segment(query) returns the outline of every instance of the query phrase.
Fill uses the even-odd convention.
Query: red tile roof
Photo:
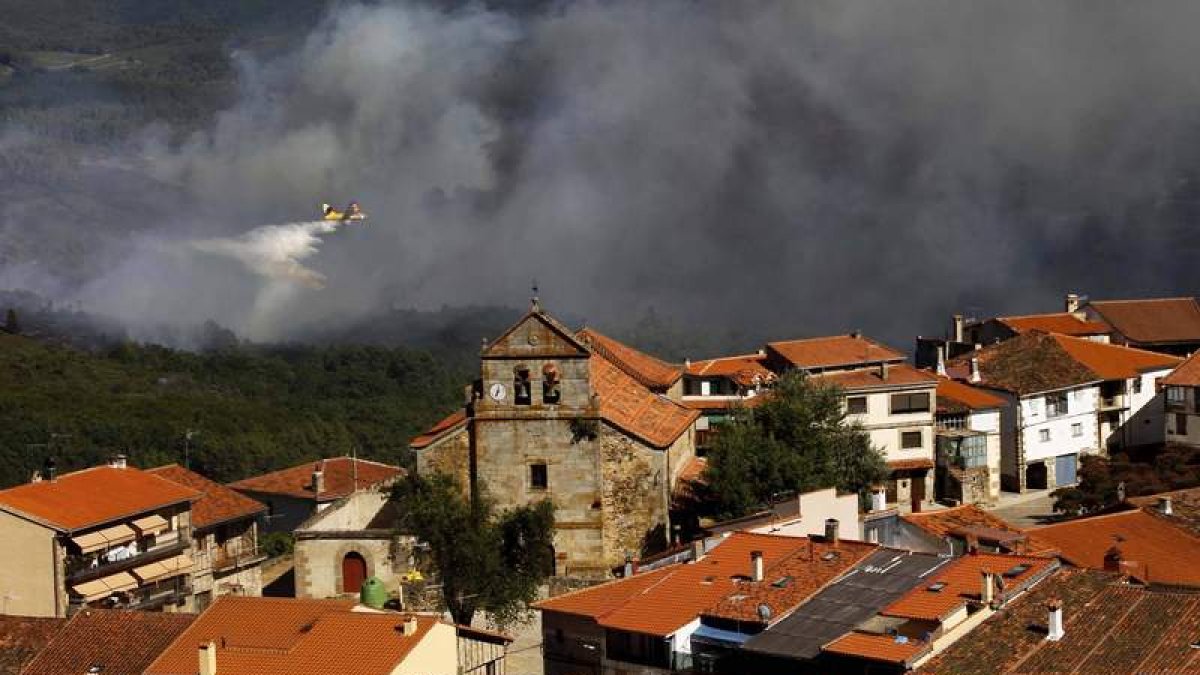
[[[1200,351],[1188,358],[1163,379],[1163,384],[1179,386],[1200,386]]]
[[[1090,301],[1088,306],[1120,333],[1130,340],[1142,343],[1171,343],[1200,341],[1200,307],[1194,297],[1098,301]]]
[[[853,392],[872,389],[887,389],[926,385],[933,388],[937,382],[937,377],[931,373],[914,368],[905,363],[889,364],[887,378],[883,378],[880,368],[876,367],[853,370],[837,371],[813,374],[814,381],[836,385],[848,392]]]
[[[809,539],[739,532],[730,535],[697,563],[674,565],[623,580],[559,596],[534,605],[539,609],[591,617],[604,627],[658,636],[670,635],[731,595],[745,593],[745,585],[736,578],[751,575],[750,551],[763,552],[765,570],[771,570],[783,560],[796,555],[808,556]],[[768,584],[778,578],[767,571],[764,583]],[[857,560],[857,556],[847,555],[843,558]],[[848,561],[841,569],[849,567],[854,561]]]
[[[439,620],[428,616],[417,616],[417,631],[406,635],[397,629],[404,624],[407,614],[351,612],[351,601],[222,596],[146,670],[146,675],[194,675],[197,669],[197,648],[201,643],[216,642],[218,675],[377,675],[394,672],[396,668]]]
[[[1124,379],[1131,378],[1150,371],[1175,368],[1182,362],[1180,358],[1164,354],[1066,336],[1054,336],[1061,347],[1073,358],[1103,379]]]
[[[1030,555],[1043,555],[1053,550],[1052,546],[1034,537],[997,516],[984,510],[976,505],[970,504],[956,507],[926,512],[905,514],[900,516],[905,522],[922,530],[937,538],[952,536],[962,532],[975,530],[979,531],[992,530],[1016,535],[1025,540],[1025,549],[1021,552]]]
[[[125,518],[171,505],[199,499],[199,493],[173,482],[132,467],[120,468],[101,466],[61,475],[56,480],[27,484],[0,491],[0,509],[23,515],[63,531],[73,531]]]
[[[930,469],[934,468],[934,464],[932,460],[927,458],[911,458],[913,459],[890,460],[886,462],[890,471],[900,471],[926,469]]]
[[[1142,508],[1152,514],[1165,519],[1187,529],[1195,535],[1200,536],[1200,488],[1185,489],[1151,495],[1126,499],[1128,503]],[[1164,497],[1171,499],[1172,509],[1172,516],[1163,515],[1158,512],[1159,499]]]
[[[740,398],[719,398],[715,397],[695,398],[685,398],[679,403],[688,409],[700,411],[725,411],[743,408],[755,408],[767,400],[767,394],[760,394],[752,397]]]
[[[67,619],[25,617],[0,615],[0,675],[18,675],[21,671],[41,650],[45,648],[66,623]]]
[[[576,336],[596,353],[601,355],[644,386],[657,390],[666,390],[681,378],[684,370],[682,365],[671,364],[644,353],[590,328],[584,328],[577,332]]]
[[[755,354],[725,357],[690,362],[686,367],[686,371],[689,376],[698,377],[724,377],[732,380],[739,385],[747,387],[756,385],[761,382],[768,382],[775,378],[775,374],[763,365],[766,357],[764,352]]]
[[[1006,405],[1006,401],[1002,398],[985,390],[944,377],[939,377],[937,387],[937,404],[939,412],[959,412],[969,410],[990,410],[1000,408]]]
[[[1013,577],[1002,576],[1004,591],[998,592],[997,597],[1012,595],[1057,566],[1057,561],[1049,558],[981,553],[956,558],[937,573],[929,576],[926,583],[910,592],[883,610],[881,615],[928,621],[939,621],[967,602],[980,600],[982,587],[982,574],[984,569],[1000,576],[1019,565],[1028,565],[1027,569]],[[944,584],[939,589],[935,584]]]
[[[450,432],[466,425],[467,420],[466,409],[461,409],[448,416],[420,435],[413,438],[410,442],[410,448],[419,449],[427,447]]]
[[[243,492],[282,495],[320,501],[331,501],[347,496],[356,490],[369,489],[401,476],[406,472],[402,468],[362,459],[357,460],[357,481],[355,485],[355,461],[348,457],[336,457],[303,464],[266,474],[231,483],[230,487]],[[313,490],[313,472],[319,469],[324,472],[324,490],[317,496]]]
[[[1200,651],[1191,647],[1200,633],[1200,594],[1163,591],[1119,584],[1113,574],[1070,568],[1060,570],[1054,578],[1031,589],[923,665],[917,672],[927,675],[989,675],[1003,673],[1074,675],[1100,675],[1132,673],[1200,673]],[[1064,632],[1061,641],[1047,641],[1047,603],[1052,600],[1061,601]]]
[[[1061,558],[1073,565],[1104,570],[1106,556],[1115,546],[1119,551],[1124,571],[1142,580],[1162,584],[1200,587],[1200,539],[1176,524],[1141,510],[1129,511],[1083,518],[1033,529],[1029,533],[1059,549]]]
[[[625,372],[599,354],[592,354],[590,366],[592,387],[599,396],[601,416],[611,424],[658,448],[667,448],[690,428],[700,413],[689,409],[661,395],[654,393],[640,384]]]
[[[149,664],[197,618],[192,614],[94,609],[87,609],[74,615],[52,640],[22,672],[23,675],[48,675],[85,674],[92,665],[100,666],[102,675],[141,675]],[[193,671],[196,659],[193,646]]]
[[[147,473],[159,476],[198,492],[202,495],[191,507],[191,523],[194,528],[201,529],[238,519],[251,518],[268,510],[265,505],[241,494],[236,491],[176,464],[171,464],[160,467],[148,469]]]
[[[768,343],[767,348],[787,361],[796,368],[815,369],[871,364],[886,361],[901,361],[905,358],[903,354],[869,338],[848,334]]]
[[[1018,334],[1033,330],[1075,336],[1102,335],[1111,332],[1111,327],[1102,322],[1084,320],[1072,313],[1051,313],[1020,316],[997,317],[997,321],[1004,324]]]
[[[929,643],[917,640],[909,640],[899,636],[864,633],[855,631],[846,634],[821,648],[825,652],[890,663],[909,665],[917,658],[929,651],[931,647]]]

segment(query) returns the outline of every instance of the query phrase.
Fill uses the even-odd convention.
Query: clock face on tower
[[[493,383],[489,389],[489,394],[492,399],[496,401],[502,401],[505,399],[507,391],[503,383]]]

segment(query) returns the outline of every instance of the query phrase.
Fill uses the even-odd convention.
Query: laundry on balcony
[[[138,530],[142,536],[154,535],[169,529],[169,522],[161,516],[157,515],[150,515],[134,520],[132,524],[134,528]]]
[[[185,554],[132,569],[133,574],[144,583],[150,583],[171,577],[191,573],[193,562],[190,557]]]
[[[116,574],[73,586],[72,591],[83,598],[84,602],[90,602],[107,597],[115,593],[131,590],[138,586],[138,580],[126,571]]]
[[[122,524],[74,537],[71,540],[79,547],[83,553],[88,553],[134,541],[137,537],[137,533],[127,525]]]
[[[105,552],[103,556],[106,562],[117,562],[129,559],[137,555],[138,551],[137,545],[134,541],[128,544],[114,547]]]

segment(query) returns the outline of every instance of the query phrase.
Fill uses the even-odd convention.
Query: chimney
[[[212,642],[207,642],[199,645],[198,651],[199,675],[217,675],[217,664],[216,645]]]
[[[839,521],[834,518],[829,518],[825,520],[825,537],[826,541],[835,544],[839,543]]]
[[[1173,514],[1172,501],[1170,497],[1160,497],[1158,500],[1158,509],[1161,514],[1169,516]]]
[[[1117,501],[1121,503],[1125,502],[1126,498],[1126,486],[1124,481],[1119,481],[1117,488]]]
[[[977,383],[981,382],[981,376],[978,357],[972,356],[970,360],[970,376],[969,381],[973,383]]]
[[[628,578],[633,576],[634,572],[634,568],[633,564],[632,557],[629,553],[626,553],[625,559],[625,563],[623,569],[623,578]]]
[[[880,486],[876,486],[871,489],[871,512],[880,512],[886,510],[886,488]]]
[[[43,479],[53,483],[56,479],[56,460],[52,457],[48,457],[44,460],[43,469],[41,475]]]
[[[695,562],[699,561],[704,556],[705,550],[704,538],[702,538],[691,541],[691,549],[692,561]]]
[[[979,543],[978,536],[974,533],[970,532],[966,534],[965,541],[965,549],[968,554],[978,554],[979,550]]]
[[[943,345],[939,345],[936,350],[937,354],[936,371],[937,375],[945,377],[947,373],[945,361],[946,355],[946,347]]]
[[[880,363],[879,370],[879,375],[880,379],[885,381],[888,380],[889,375],[889,371],[890,363],[884,362]]]
[[[1048,629],[1047,640],[1054,641],[1059,641],[1064,637],[1064,633],[1062,613],[1062,602],[1058,599],[1052,599],[1045,604],[1048,611]]]
[[[324,472],[319,467],[312,472],[312,487],[314,494],[319,495],[324,491],[325,484],[324,481]]]
[[[1120,548],[1115,545],[1107,550],[1104,556],[1103,567],[1104,571],[1117,572],[1121,572],[1122,554]]]
[[[995,599],[995,590],[992,572],[986,569],[981,571],[981,602],[985,605],[991,606]]]
[[[1065,297],[1065,313],[1074,313],[1080,310],[1080,295],[1073,293],[1068,293]]]
[[[123,454],[117,454],[112,456],[109,462],[109,466],[113,468],[123,469],[127,468],[127,457]]]
[[[861,331],[857,329],[855,329],[848,335],[852,338],[857,339],[861,338]]]
[[[762,582],[764,576],[763,555],[762,551],[756,551],[751,551],[752,576],[752,580],[756,582]]]
[[[403,625],[405,635],[415,635],[418,628],[418,622],[415,616],[409,616]]]
[[[960,343],[964,342],[965,324],[964,316],[961,314],[955,314],[953,317],[953,342]]]

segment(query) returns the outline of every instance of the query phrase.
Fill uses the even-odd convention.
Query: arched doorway
[[[342,562],[342,593],[359,593],[363,583],[367,576],[367,567],[366,562],[362,555],[356,552],[350,552],[345,555]]]

